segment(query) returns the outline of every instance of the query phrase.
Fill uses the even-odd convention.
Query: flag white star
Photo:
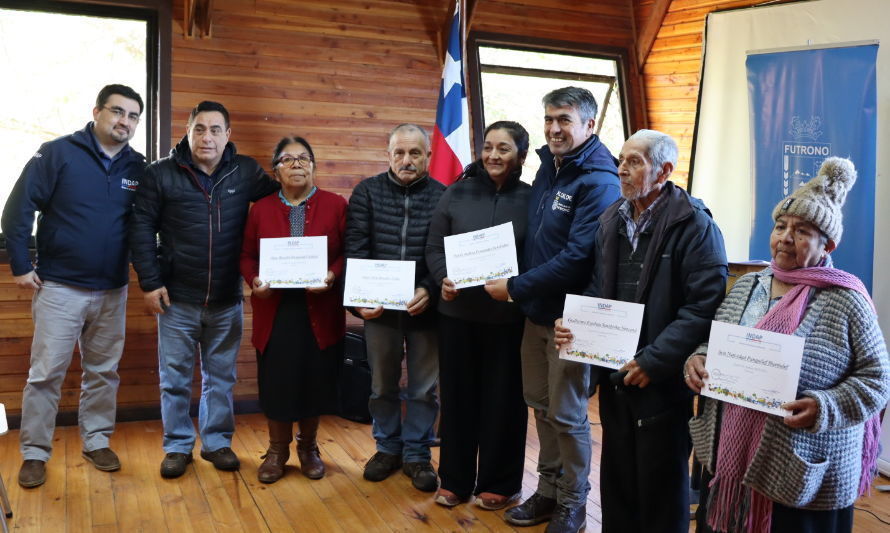
[[[461,63],[459,61],[455,61],[450,54],[446,54],[445,64],[442,76],[442,92],[443,97],[447,96],[453,85],[462,85],[463,80],[462,79]]]

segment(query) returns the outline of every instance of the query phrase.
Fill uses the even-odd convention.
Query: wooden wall
[[[685,187],[688,174],[700,78],[702,43],[702,35],[707,14],[716,10],[747,7],[764,3],[764,0],[672,0],[642,71],[645,90],[646,109],[650,128],[662,131],[674,136],[680,146],[680,161],[672,179]],[[646,19],[658,0],[639,0],[634,2],[634,16],[637,23]]]
[[[183,35],[184,0],[174,0],[172,31],[172,143],[184,136],[188,111],[203,99],[219,100],[231,110],[232,138],[240,152],[257,158],[268,169],[273,146],[283,134],[303,134],[312,144],[318,160],[318,185],[346,196],[360,179],[386,170],[385,144],[389,129],[407,120],[428,127],[433,126],[441,73],[438,46],[452,10],[448,0],[213,0],[212,37],[186,39]],[[556,0],[478,0],[472,24],[474,30],[629,49],[633,43],[633,24],[630,0],[570,3]],[[16,289],[7,266],[0,267],[0,399],[13,416],[19,413],[33,327],[30,318],[30,292]],[[158,399],[155,318],[145,312],[139,287],[131,280],[126,347],[121,365],[120,408],[157,406]],[[244,339],[238,365],[239,379],[235,392],[238,399],[253,399],[256,390],[254,352],[249,343],[251,316],[246,311]],[[61,411],[76,411],[81,373],[76,357],[64,382]],[[634,97],[631,105],[642,110],[639,97]]]

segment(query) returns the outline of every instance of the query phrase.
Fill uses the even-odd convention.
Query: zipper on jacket
[[[500,195],[499,191],[496,191],[492,208],[492,213],[490,221],[489,226],[494,226],[495,224],[496,213],[498,202]]]
[[[538,211],[540,214],[539,223],[534,235],[533,242],[537,243],[537,240],[539,236],[543,226],[543,212],[545,208],[546,203],[548,196],[543,196],[541,202],[538,207]],[[562,167],[560,167],[555,170],[553,182],[553,185],[550,190],[553,194],[555,201],[555,195],[557,187],[558,181],[558,175]]]
[[[405,260],[407,247],[406,241],[407,239],[407,232],[409,221],[409,209],[410,205],[409,192],[407,186],[404,190],[404,217],[401,232],[401,243],[400,256],[401,260]]]
[[[224,175],[213,185],[207,196],[208,202],[208,265],[207,288],[204,304],[205,307],[209,305],[209,301],[212,285],[212,258],[213,254],[212,250],[213,240],[212,218],[213,212],[213,193],[217,186],[238,169],[240,165],[236,165],[234,168]],[[220,207],[221,199],[217,198],[218,230],[221,231],[221,209]]]

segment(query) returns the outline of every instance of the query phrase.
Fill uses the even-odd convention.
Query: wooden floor
[[[111,444],[121,458],[123,469],[115,473],[99,472],[83,459],[77,427],[58,427],[46,485],[35,489],[22,489],[16,482],[20,461],[17,430],[0,438],[0,472],[6,484],[14,513],[9,525],[15,531],[40,532],[266,532],[337,532],[504,531],[543,532],[545,525],[514,530],[502,520],[503,512],[486,512],[468,504],[449,509],[434,504],[430,494],[413,490],[407,477],[398,472],[382,483],[364,481],[361,468],[375,450],[369,426],[353,423],[337,417],[324,417],[320,431],[320,448],[329,473],[322,480],[312,481],[302,476],[296,466],[289,466],[286,476],[274,485],[263,485],[256,480],[256,471],[268,439],[263,415],[238,415],[233,448],[243,462],[240,472],[219,472],[195,454],[195,461],[182,478],[164,481],[157,472],[162,458],[160,421],[119,423]],[[588,500],[588,533],[601,531],[598,480],[600,427],[597,423],[592,429],[594,440],[594,460],[590,480],[593,487]],[[535,471],[538,444],[531,417],[522,497],[531,496],[537,483]],[[856,503],[890,522],[890,493],[876,493]],[[854,532],[889,532],[890,528],[865,512],[856,511]],[[591,421],[598,422],[596,410],[591,408]],[[434,463],[439,449],[433,449]]]

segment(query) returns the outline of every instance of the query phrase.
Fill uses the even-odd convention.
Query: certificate
[[[559,358],[615,369],[619,369],[634,358],[637,351],[643,315],[645,306],[641,304],[568,294],[566,298],[563,316],[563,325],[571,330],[573,335],[572,342],[561,347]]]
[[[780,408],[782,404],[796,399],[805,338],[736,325],[713,321],[709,339],[706,367],[709,377],[701,391],[701,395],[772,414],[783,416],[790,413]]]
[[[386,309],[407,310],[407,304],[414,296],[415,261],[372,260],[349,258],[347,260],[344,287],[344,306],[371,308],[381,306]]]
[[[324,280],[328,272],[327,249],[327,236],[312,236],[308,237],[260,238],[259,278],[273,288],[296,288],[319,287],[325,286]]]
[[[475,231],[443,237],[444,243],[447,273],[450,280],[454,283],[456,288],[461,288],[484,285],[487,280],[512,277],[519,274],[514,232],[512,222]]]

